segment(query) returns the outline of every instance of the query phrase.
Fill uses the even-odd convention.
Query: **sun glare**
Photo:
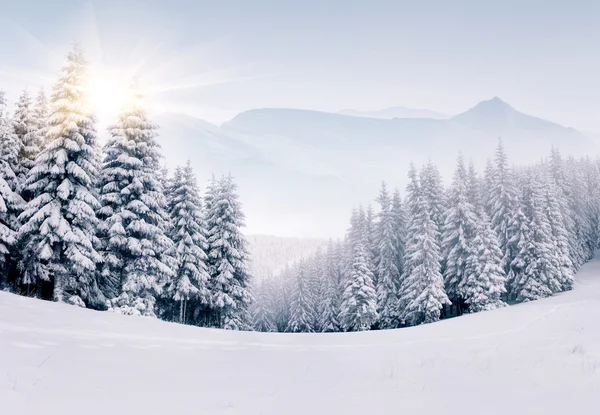
[[[89,104],[98,121],[101,126],[106,126],[115,122],[120,112],[132,104],[134,95],[132,87],[133,77],[122,72],[101,68],[90,70],[88,85],[88,94]],[[146,89],[137,81],[137,87],[145,95]]]

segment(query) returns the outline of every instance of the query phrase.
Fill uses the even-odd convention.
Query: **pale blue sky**
[[[149,78],[162,92],[155,94],[167,109],[188,112],[219,123],[240,111],[261,107],[294,107],[332,111],[347,108],[369,110],[398,105],[430,109],[451,114],[463,111],[480,101],[496,95],[525,112],[587,131],[600,131],[600,2],[596,1],[325,1],[234,1],[150,0],[146,1],[0,0],[0,87],[14,96],[24,86],[50,85],[72,40],[83,44],[93,64],[124,76],[136,70]]]

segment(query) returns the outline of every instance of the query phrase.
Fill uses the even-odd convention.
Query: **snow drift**
[[[128,317],[0,293],[0,407],[3,414],[216,414],[429,414],[452,413],[475,414],[584,414],[597,412],[600,389],[600,260],[593,260],[577,273],[575,290],[548,299],[411,328],[387,331],[338,334],[282,334],[227,332],[172,324],[141,317]]]

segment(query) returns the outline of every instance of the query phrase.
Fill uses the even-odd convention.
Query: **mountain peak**
[[[490,125],[490,124],[498,126],[511,124],[516,116],[517,117],[521,114],[507,103],[498,97],[496,96],[491,99],[479,103],[465,112],[453,117],[453,119],[462,123],[474,124]]]
[[[506,110],[516,111],[511,105],[507,103],[497,96],[495,96],[489,100],[483,101],[479,103],[469,111],[480,109],[485,108],[483,109],[495,110],[508,111]]]

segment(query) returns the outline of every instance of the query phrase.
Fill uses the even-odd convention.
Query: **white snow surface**
[[[600,260],[593,260],[577,274],[575,290],[547,299],[412,328],[388,331],[336,334],[282,334],[229,332],[184,326],[142,317],[124,316],[0,293],[0,413],[13,415],[46,414],[245,414],[327,415],[378,414],[596,414],[600,403]]]

